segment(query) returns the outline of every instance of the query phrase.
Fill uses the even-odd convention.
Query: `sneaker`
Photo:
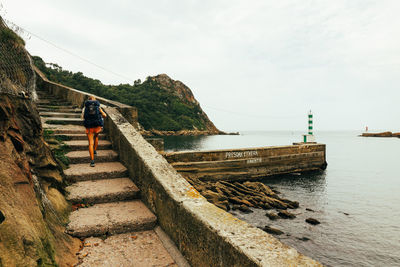
[[[95,163],[93,159],[90,164],[91,167],[95,167]]]
[[[94,155],[97,155],[97,151],[95,149],[94,151]]]

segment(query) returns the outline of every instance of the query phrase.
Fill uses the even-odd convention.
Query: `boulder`
[[[276,220],[280,218],[281,217],[276,214],[277,213],[269,212],[268,212],[264,215],[266,216],[271,220]]]
[[[278,212],[278,216],[285,219],[293,219],[297,217],[293,214],[287,211],[283,210],[283,211]]]
[[[245,205],[240,205],[238,209],[243,212],[248,213],[252,213],[253,212],[250,208]]]
[[[276,235],[280,235],[284,233],[284,232],[276,228],[270,227],[271,226],[266,226],[263,228],[261,229],[268,233]]]
[[[310,224],[315,225],[317,225],[321,223],[317,220],[313,218],[307,218],[305,221]]]

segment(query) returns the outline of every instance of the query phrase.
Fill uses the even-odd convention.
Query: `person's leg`
[[[93,162],[94,158],[94,138],[93,133],[90,132],[88,133],[87,134],[89,146],[89,151],[90,157]]]
[[[98,136],[102,129],[101,127],[97,127],[94,134],[94,151],[97,151],[98,143]]]
[[[100,134],[96,133],[94,135],[94,151],[97,151],[98,143],[98,135]]]

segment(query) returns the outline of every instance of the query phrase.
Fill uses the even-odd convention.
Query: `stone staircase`
[[[66,232],[83,240],[85,246],[78,256],[80,260],[79,266],[189,266],[168,238],[157,225],[157,218],[143,203],[140,199],[140,191],[128,176],[128,171],[118,160],[118,154],[112,150],[112,144],[107,140],[105,134],[100,134],[98,148],[95,157],[96,167],[89,167],[90,161],[86,134],[80,118],[82,110],[65,101],[51,96],[46,92],[38,91],[39,100],[37,104],[44,127],[53,131],[55,135],[65,135],[71,140],[63,142],[72,150],[66,154],[70,161],[69,168],[64,171],[67,181],[72,184],[66,188],[68,193],[67,199],[74,204],[84,204],[85,208],[79,208],[71,213]]]

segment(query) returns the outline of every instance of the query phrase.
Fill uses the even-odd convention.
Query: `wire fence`
[[[0,93],[22,96],[32,96],[35,91],[35,73],[33,69],[31,59],[24,47],[24,42],[15,32],[10,29],[0,16]]]

